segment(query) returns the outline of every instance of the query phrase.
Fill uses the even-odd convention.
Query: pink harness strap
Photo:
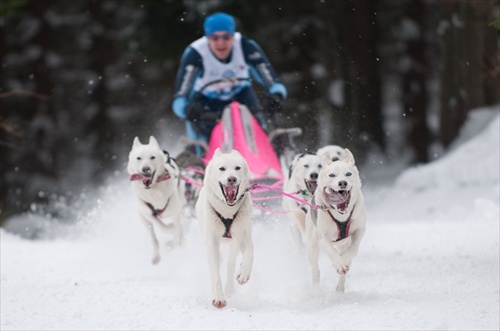
[[[134,174],[132,174],[129,180],[131,181],[144,180],[150,179],[150,178],[138,173]],[[156,182],[159,182],[167,180],[171,178],[170,174],[167,172],[162,176],[157,178]]]
[[[314,209],[318,209],[319,207],[310,203],[303,199],[298,198],[292,195],[293,194],[297,194],[302,193],[301,191],[295,192],[291,194],[289,194],[280,190],[274,188],[270,186],[268,186],[257,184],[252,184],[248,190],[252,190],[258,188],[265,188],[279,193],[302,203]]]

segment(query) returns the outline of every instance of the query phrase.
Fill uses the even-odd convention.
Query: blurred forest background
[[[369,154],[375,150],[390,159],[407,158],[410,164],[429,162],[440,155],[455,139],[470,110],[482,106],[498,104],[500,100],[499,27],[500,3],[496,0],[273,0],[259,1],[235,0],[0,0],[0,154],[0,223],[11,215],[30,210],[58,214],[58,204],[71,205],[75,211],[91,188],[108,183],[110,179],[124,176],[125,164],[133,138],[138,135],[144,141],[150,135],[160,136],[162,147],[183,133],[183,124],[171,112],[172,91],[180,57],[188,44],[203,35],[202,25],[205,17],[219,10],[232,14],[237,18],[237,29],[260,44],[290,92],[282,115],[285,126],[300,126],[304,131],[300,147],[312,150],[326,144],[337,144],[352,149],[359,160],[369,160]]]

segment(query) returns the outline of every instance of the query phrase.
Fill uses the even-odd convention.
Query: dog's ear
[[[136,136],[133,141],[133,146],[134,148],[142,145],[138,137]]]
[[[230,154],[243,158],[242,154],[238,151],[239,150],[234,149],[232,150],[231,150]]]
[[[305,154],[306,153],[299,153],[301,154],[296,154],[292,160],[291,167],[294,168],[295,168],[295,167],[299,161]]]
[[[157,141],[154,136],[150,136],[149,140],[149,144],[152,145],[154,145],[158,147],[159,149],[159,145]]]
[[[221,148],[217,148],[214,154],[214,156],[218,156],[222,154],[222,152]]]
[[[355,165],[355,160],[353,155],[349,149],[345,148],[345,150],[344,148],[345,154],[342,160],[347,163],[353,165]]]
[[[298,161],[303,155],[302,153],[300,154],[296,154],[293,158],[288,170],[289,171],[288,176],[289,180],[292,176],[292,175],[294,168],[295,168]]]
[[[332,163],[332,159],[330,157],[328,153],[324,153],[321,157],[322,158],[321,160],[321,164],[323,168],[331,164]]]

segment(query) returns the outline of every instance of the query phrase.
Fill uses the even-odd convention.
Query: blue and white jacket
[[[250,79],[254,79],[272,93],[281,93],[284,98],[286,97],[286,89],[281,83],[260,47],[254,40],[245,37],[238,33],[234,33],[233,49],[228,61],[224,62],[216,58],[210,50],[207,37],[202,37],[190,44],[183,53],[178,71],[174,94],[174,99],[183,98],[187,101],[197,92],[201,92],[205,97],[226,101],[230,100],[243,89],[251,85]]]

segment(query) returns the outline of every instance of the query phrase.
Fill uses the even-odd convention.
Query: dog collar
[[[247,191],[244,192],[238,197],[237,202],[241,201],[244,197],[246,192]]]
[[[171,178],[170,174],[167,172],[162,176],[157,178],[156,182],[159,182],[167,180]]]

